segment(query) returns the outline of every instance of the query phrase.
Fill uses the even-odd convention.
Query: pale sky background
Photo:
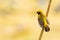
[[[45,14],[49,0],[0,0],[0,40],[38,40],[41,30],[41,28],[38,23],[37,19],[38,15],[37,16],[36,11],[41,10],[43,10],[43,14]],[[52,0],[52,2],[50,10],[48,17],[48,19],[50,23],[50,30],[51,28],[50,32],[44,32],[44,34],[42,38],[42,40],[60,40],[60,11],[58,12],[55,11],[55,10],[58,6],[59,4],[60,6],[60,0]],[[11,2],[12,1],[14,2]]]

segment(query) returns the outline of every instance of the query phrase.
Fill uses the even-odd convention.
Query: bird
[[[38,22],[41,27],[44,28],[45,32],[49,32],[50,30],[49,23],[46,16],[42,14],[44,13],[40,10],[40,11],[35,12],[38,14]]]

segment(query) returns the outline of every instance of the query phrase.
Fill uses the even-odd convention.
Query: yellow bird
[[[50,29],[48,25],[49,25],[49,23],[45,15],[42,15],[44,14],[40,11],[37,11],[38,17],[38,21],[42,28],[45,28],[43,29],[47,32],[51,30]]]
[[[40,11],[42,10],[38,10],[37,12],[38,16],[38,21],[42,28],[42,30],[39,37],[39,40],[41,40],[41,39],[43,35],[43,33],[44,31],[49,32],[50,31],[49,24],[48,20],[47,19],[49,11],[51,4],[52,0],[49,0],[48,9],[47,7],[46,15],[42,15],[44,14]]]

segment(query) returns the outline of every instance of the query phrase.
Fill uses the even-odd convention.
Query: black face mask
[[[38,15],[42,13],[41,12],[37,12]]]

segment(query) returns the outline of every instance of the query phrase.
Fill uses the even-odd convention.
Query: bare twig
[[[41,40],[42,37],[44,32],[44,28],[42,28],[41,33],[39,39],[40,40]]]
[[[48,15],[50,8],[52,0],[50,0],[48,6],[46,13],[46,17],[48,17]]]

